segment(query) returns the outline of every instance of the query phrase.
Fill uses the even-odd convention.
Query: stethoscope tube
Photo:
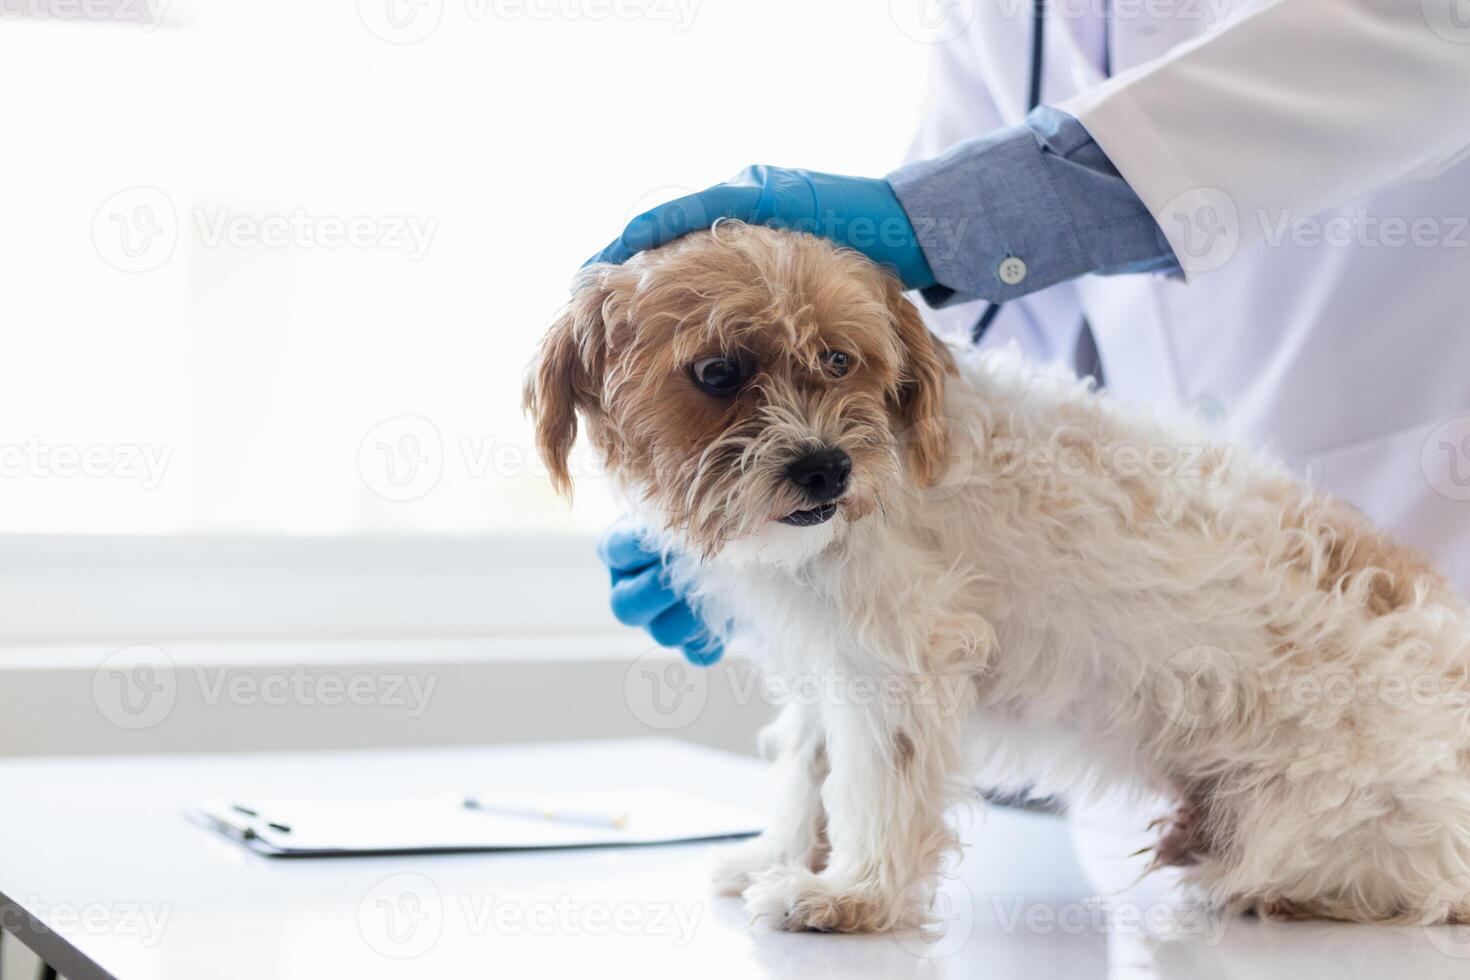
[[[1028,98],[1028,113],[1038,107],[1041,102],[1041,96],[1044,56],[1045,22],[1045,6],[1048,0],[1032,0],[1032,38],[1029,93]]]
[[[1032,0],[1032,36],[1027,113],[1031,112],[1041,104],[1044,58],[1045,26],[1045,10],[1048,0]],[[972,328],[971,333],[972,343],[978,346],[1005,304],[992,301]]]

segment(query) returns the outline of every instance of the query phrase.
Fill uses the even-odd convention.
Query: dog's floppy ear
[[[955,363],[949,349],[930,333],[917,310],[903,295],[897,281],[889,283],[887,301],[895,319],[898,337],[904,353],[898,396],[898,409],[903,425],[912,470],[923,487],[933,486],[943,475],[947,464],[948,450],[947,426],[943,417],[945,375],[956,373]]]
[[[609,293],[604,282],[606,267],[584,269],[575,280],[573,296],[550,328],[531,367],[524,387],[523,404],[534,423],[537,447],[548,468],[553,488],[569,497],[572,483],[567,459],[576,438],[579,412],[590,417],[600,414],[606,351],[606,334],[603,307]]]

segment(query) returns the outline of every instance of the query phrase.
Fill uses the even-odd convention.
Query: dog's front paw
[[[824,865],[827,853],[824,848],[814,845],[804,849],[789,841],[782,841],[765,834],[721,850],[712,870],[712,885],[718,894],[740,896],[760,874],[782,867],[819,871]]]
[[[798,868],[781,867],[757,874],[744,893],[747,910],[753,924],[786,931],[865,932],[918,927],[926,917],[927,910],[904,894],[888,894],[870,885],[846,883]]]
[[[711,872],[712,886],[718,894],[736,896],[743,894],[757,876],[778,866],[781,862],[779,852],[763,836],[754,838],[721,850]]]

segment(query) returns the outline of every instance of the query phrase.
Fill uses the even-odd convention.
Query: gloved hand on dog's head
[[[890,185],[883,179],[850,177],[767,166],[751,166],[727,182],[669,201],[633,218],[620,236],[587,262],[620,264],[638,252],[660,246],[689,233],[711,227],[720,218],[731,218],[750,224],[807,232],[855,250],[896,272],[906,289],[923,289],[936,283],[911,222]]]

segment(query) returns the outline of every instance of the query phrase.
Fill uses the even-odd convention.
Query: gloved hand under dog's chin
[[[680,648],[690,662],[702,666],[712,665],[723,656],[724,646],[711,633],[690,604],[671,585],[660,554],[646,546],[638,529],[628,522],[620,522],[609,529],[599,543],[599,556],[610,570],[612,581],[611,606],[615,617],[624,624],[644,628],[660,646]]]

